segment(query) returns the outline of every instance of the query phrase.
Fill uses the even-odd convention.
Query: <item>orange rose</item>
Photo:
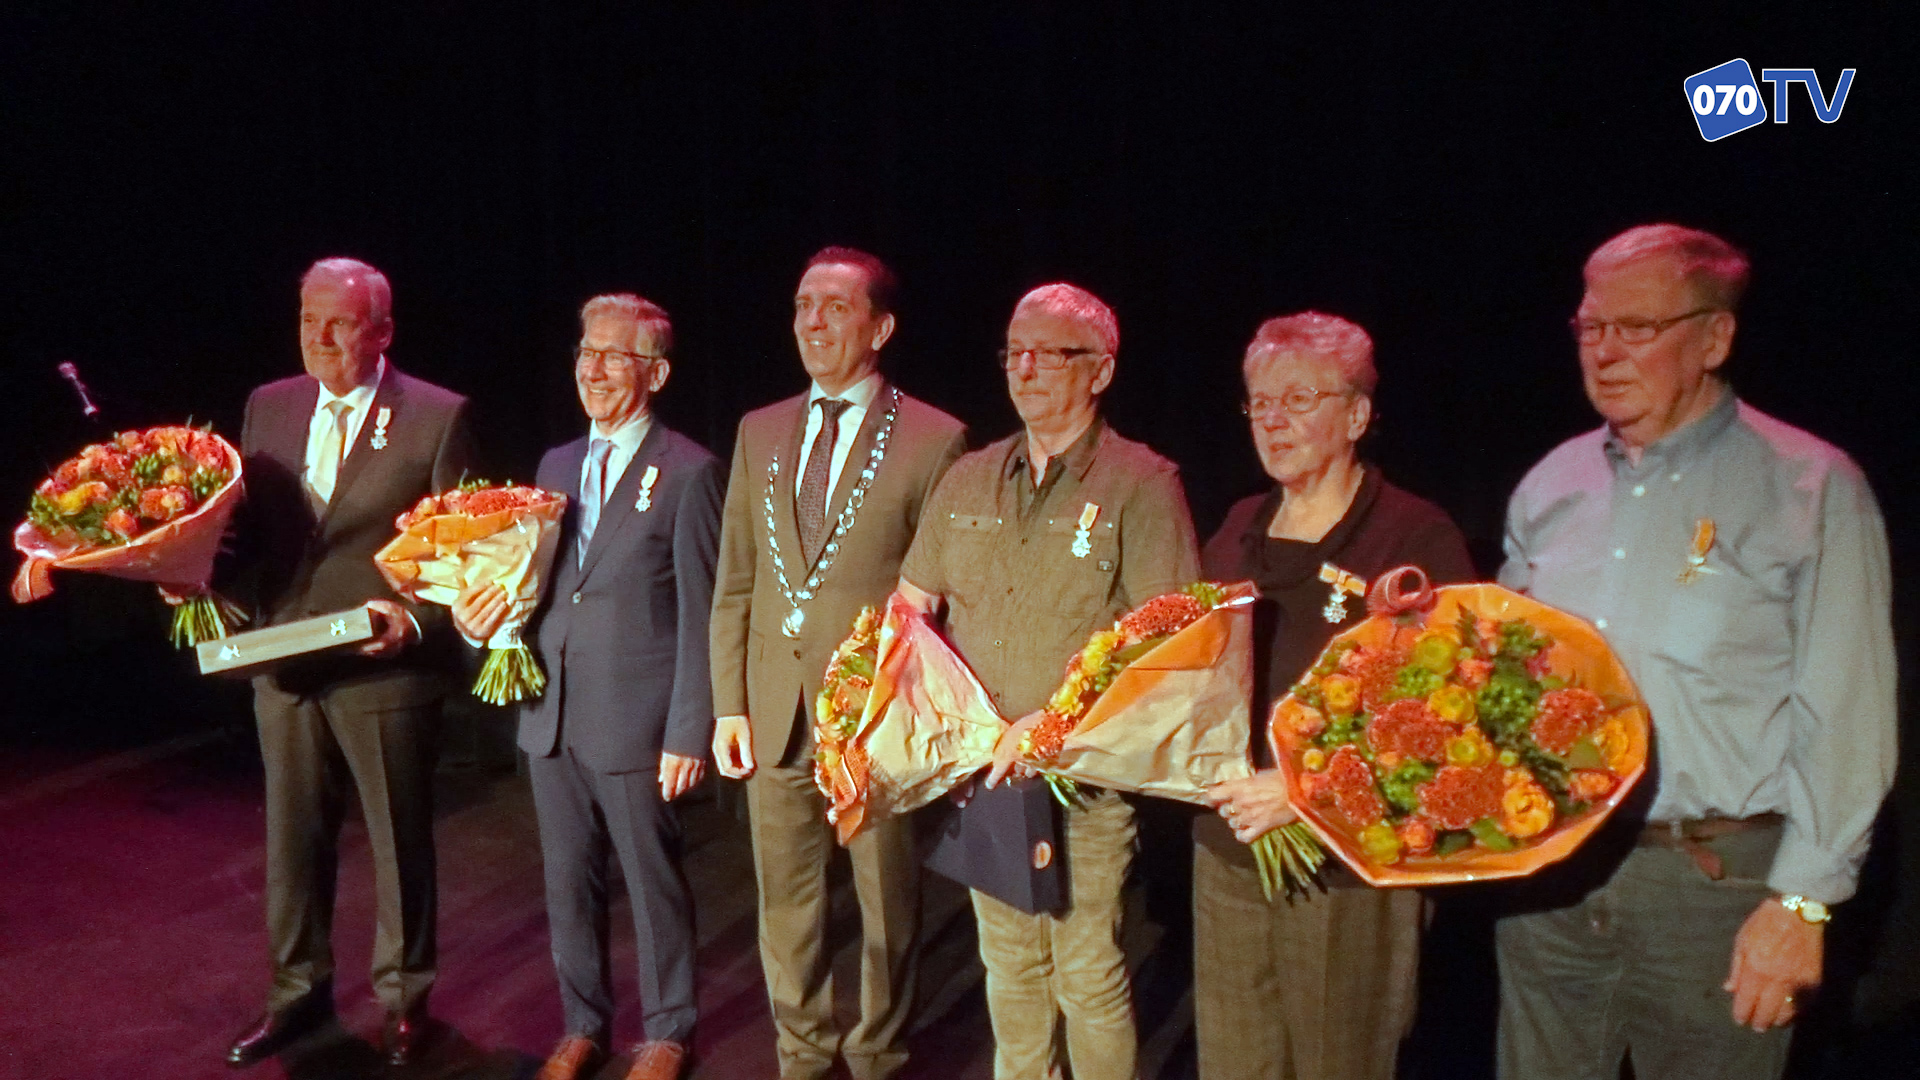
[[[1517,839],[1524,839],[1541,833],[1552,823],[1554,812],[1553,802],[1548,792],[1535,781],[1528,778],[1510,781],[1502,799],[1501,827],[1504,832]]]

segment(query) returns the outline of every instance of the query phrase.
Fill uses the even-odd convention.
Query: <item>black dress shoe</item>
[[[387,1063],[400,1068],[413,1064],[422,1057],[429,1039],[431,1021],[424,1007],[407,1012],[388,1015],[383,1031],[383,1046]]]
[[[283,1010],[265,1012],[235,1038],[228,1048],[226,1062],[231,1067],[240,1068],[248,1067],[276,1054],[301,1037],[319,1027],[332,1013],[331,1004],[312,997]]]

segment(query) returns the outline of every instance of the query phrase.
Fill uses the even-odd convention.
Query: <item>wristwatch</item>
[[[1777,900],[1783,908],[1810,924],[1823,924],[1829,921],[1831,917],[1830,909],[1823,903],[1798,894],[1781,895]]]

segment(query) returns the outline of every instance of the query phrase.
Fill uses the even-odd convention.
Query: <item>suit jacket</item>
[[[801,394],[748,413],[739,425],[727,490],[712,620],[713,703],[717,715],[750,715],[756,760],[769,765],[779,761],[793,733],[797,706],[814,698],[831,652],[846,637],[861,606],[882,603],[897,585],[899,568],[917,529],[921,509],[947,468],[965,451],[964,425],[944,412],[903,394],[885,457],[826,578],[812,600],[804,602],[805,619],[798,640],[785,637],[780,629],[791,608],[780,589],[769,550],[766,505],[768,465],[777,453],[783,466],[772,500],[774,525],[791,588],[802,589],[806,578],[794,510],[794,473],[806,420],[807,395]],[[827,521],[835,522],[860,477],[894,388],[886,383],[865,416],[827,508]]]
[[[355,607],[373,598],[396,600],[412,611],[426,639],[392,659],[373,660],[348,653],[286,661],[266,677],[296,694],[347,679],[390,678],[406,684],[405,696],[424,700],[440,693],[432,670],[447,658],[446,608],[397,598],[373,564],[373,554],[396,535],[395,519],[425,496],[457,485],[474,462],[464,397],[400,372],[390,361],[363,424],[340,468],[329,505],[317,516],[302,482],[309,425],[318,398],[319,382],[305,374],[262,385],[248,399],[242,438],[247,494],[235,531],[236,562],[254,600],[254,626],[266,626]],[[383,447],[372,446],[381,409],[390,410]]]
[[[589,441],[586,437],[547,452],[538,468],[538,485],[570,495],[559,548],[542,605],[528,636],[549,678],[545,695],[522,708],[518,744],[531,756],[549,756],[569,745],[588,767],[612,774],[656,768],[662,751],[700,759],[709,755],[714,717],[708,661],[710,612],[720,527],[723,469],[715,455],[655,420],[608,497],[582,564],[576,550],[581,472]],[[649,465],[658,469],[645,511],[637,508],[642,479]]]

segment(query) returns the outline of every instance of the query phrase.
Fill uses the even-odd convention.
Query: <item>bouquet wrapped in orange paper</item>
[[[1617,806],[1644,773],[1650,733],[1648,714],[1627,672],[1590,624],[1497,585],[1459,585],[1397,593],[1408,567],[1377,580],[1366,620],[1335,637],[1313,667],[1274,709],[1269,732],[1296,811],[1359,876],[1376,886],[1425,885],[1525,876],[1572,853]]]
[[[1201,581],[1175,593],[1153,598],[1118,620],[1113,629],[1094,633],[1086,646],[1069,660],[1062,683],[1020,745],[1021,760],[1043,774],[1064,798],[1079,782],[1205,805],[1204,790],[1217,783],[1252,775],[1248,746],[1252,661],[1251,614],[1255,591],[1251,583],[1227,585]]]
[[[85,571],[158,584],[186,600],[175,607],[173,643],[185,646],[223,636],[245,619],[238,608],[209,590],[214,561],[230,519],[242,496],[242,460],[233,446],[208,428],[165,426],[116,434],[112,442],[90,445],[58,467],[32,494],[27,519],[14,530],[14,545],[26,558],[12,583],[12,599],[21,604],[52,594],[51,569]]]
[[[867,825],[927,805],[991,762],[994,747],[1006,726],[973,673],[924,617],[896,593],[889,598],[884,619],[870,606],[860,612],[849,635],[831,656],[815,706],[815,782],[830,801],[829,817],[843,846]]]
[[[395,521],[400,534],[374,555],[377,568],[399,595],[452,607],[464,589],[475,583],[497,583],[506,590],[510,607],[505,621],[486,644],[490,651],[472,691],[484,700],[498,705],[539,696],[544,691],[545,677],[520,635],[537,606],[557,548],[566,497],[540,488],[510,485],[495,487],[479,480],[439,495],[429,496]]]

